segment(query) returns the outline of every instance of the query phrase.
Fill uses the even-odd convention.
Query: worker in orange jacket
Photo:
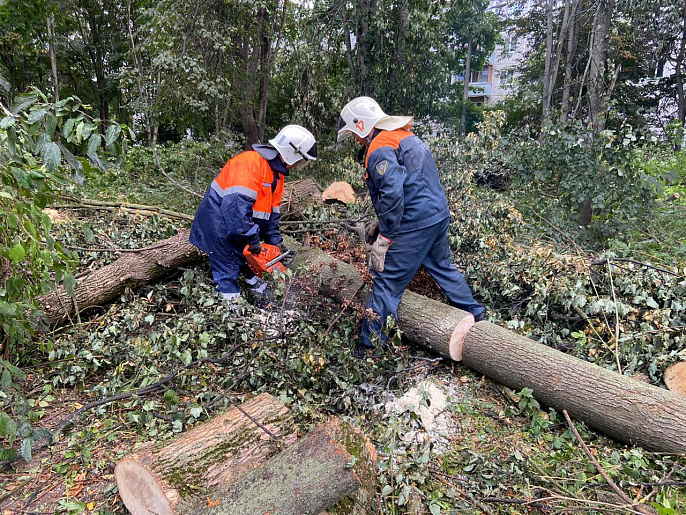
[[[262,242],[279,246],[282,252],[286,251],[279,229],[281,200],[284,188],[284,180],[290,169],[304,167],[308,162],[316,160],[317,148],[314,136],[306,129],[298,125],[287,125],[267,144],[254,144],[253,150],[242,152],[227,162],[204,196],[196,212],[189,239],[192,244],[208,254],[212,273],[217,292],[231,305],[235,306],[240,296],[239,274],[243,274],[249,287],[257,294],[266,297],[268,285],[250,271],[243,255],[243,249],[249,244],[251,253],[260,254]]]

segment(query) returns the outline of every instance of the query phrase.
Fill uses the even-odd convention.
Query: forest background
[[[453,393],[447,410],[464,419],[475,441],[439,451],[434,441],[405,440],[402,431],[422,429],[415,412],[393,417],[378,414],[389,393],[399,395],[420,376],[450,384],[453,366],[407,349],[397,337],[384,360],[359,364],[348,355],[360,318],[350,311],[330,328],[331,312],[341,309],[325,299],[310,299],[289,330],[272,343],[237,353],[231,365],[187,370],[165,391],[96,410],[80,429],[58,436],[51,431],[81,403],[152,384],[173,369],[216,354],[230,342],[249,343],[265,321],[246,304],[246,316],[233,321],[213,299],[206,265],[187,269],[170,281],[133,292],[54,332],[40,323],[39,296],[59,284],[71,290],[81,275],[187,226],[202,193],[227,158],[292,122],[304,125],[317,136],[321,157],[301,175],[325,185],[337,179],[350,182],[362,200],[351,206],[312,206],[297,219],[285,220],[284,231],[299,238],[308,233],[330,252],[343,252],[358,244],[346,227],[368,216],[363,177],[353,147],[334,143],[339,109],[355,95],[372,95],[388,113],[415,115],[415,131],[432,147],[453,211],[450,237],[456,260],[493,322],[583,359],[664,387],[663,371],[686,355],[686,191],[685,116],[686,4],[678,0],[595,0],[506,3],[509,16],[495,16],[484,0],[441,2],[398,0],[317,1],[311,2],[207,0],[0,0],[0,216],[3,220],[0,236],[0,436],[5,498],[18,502],[6,509],[33,510],[41,488],[28,488],[20,503],[15,486],[60,483],[42,513],[124,512],[107,468],[125,449],[102,451],[99,441],[126,442],[168,438],[250,392],[271,391],[298,413],[303,430],[332,412],[351,417],[371,433],[380,450],[379,512],[409,514],[411,499],[433,514],[455,510],[518,513],[526,510],[502,499],[530,502],[545,496],[548,509],[603,509],[600,481],[558,413],[538,405],[529,391],[507,393],[462,368],[457,373],[472,395]],[[597,444],[604,465],[618,482],[660,513],[683,513],[686,470],[683,459],[616,444],[589,430],[583,434]],[[506,30],[528,46],[512,95],[499,105],[477,106],[469,102],[462,78],[486,65]],[[150,216],[114,208],[83,207],[88,200],[155,206],[171,211]],[[103,478],[89,494],[83,486],[89,474]],[[70,216],[50,218],[48,207]],[[284,366],[271,367],[275,355]]]

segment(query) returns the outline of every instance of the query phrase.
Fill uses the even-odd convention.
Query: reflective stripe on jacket
[[[366,180],[374,208],[378,216],[380,233],[392,241],[398,233],[413,231],[434,225],[449,216],[448,204],[440,182],[437,169],[430,151],[420,139],[410,132],[402,129],[390,131],[381,130],[373,138],[368,149],[366,161]]]
[[[224,242],[228,239],[241,240],[240,244],[259,242],[261,236],[268,243],[276,244],[282,241],[278,228],[280,220],[280,207],[284,186],[284,175],[274,173],[266,160],[255,151],[246,151],[229,160],[212,183],[197,209],[189,240],[194,245],[210,255],[217,247],[216,240]]]

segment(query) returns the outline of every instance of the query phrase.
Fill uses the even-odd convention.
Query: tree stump
[[[321,201],[321,191],[316,182],[310,179],[305,179],[296,181],[287,181],[284,187],[284,192],[282,197],[281,210],[282,216],[296,212],[301,214],[307,206],[313,203]]]
[[[332,510],[337,513],[367,513],[373,496],[376,473],[376,454],[372,445],[361,431],[337,419],[332,420],[318,427],[298,442],[230,484],[226,483],[210,491],[205,502],[179,505],[178,514],[236,515],[255,514],[284,515],[316,515],[361,490],[366,491],[349,500],[348,508],[342,504]]]
[[[236,480],[265,461],[285,446],[294,442],[297,436],[292,432],[293,420],[286,407],[282,402],[267,394],[261,394],[224,414],[196,427],[172,441],[161,445],[152,443],[145,444],[119,462],[116,466],[114,474],[121,498],[132,515],[172,515],[181,503],[191,503],[197,501],[197,497]]]
[[[351,185],[344,181],[338,181],[331,184],[322,192],[321,197],[323,201],[328,203],[337,201],[346,204],[354,203],[356,199],[355,193]]]

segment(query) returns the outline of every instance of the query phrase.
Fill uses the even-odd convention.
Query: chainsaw
[[[242,252],[250,268],[254,274],[261,278],[265,272],[272,273],[275,269],[285,273],[287,267],[283,266],[289,264],[295,259],[296,252],[292,250],[282,253],[279,247],[275,245],[267,244],[262,243],[262,251],[258,254],[251,253],[249,249],[251,245],[247,245]]]

